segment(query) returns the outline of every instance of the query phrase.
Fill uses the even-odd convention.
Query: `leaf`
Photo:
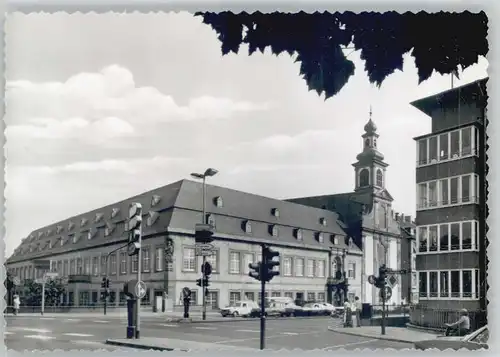
[[[310,89],[329,98],[340,91],[354,72],[354,64],[341,54],[342,50],[352,42],[356,50],[360,50],[370,82],[380,86],[385,79],[397,70],[403,70],[403,57],[405,53],[411,52],[418,70],[418,79],[419,83],[429,78],[434,71],[443,74],[450,74],[459,67],[463,70],[476,63],[480,55],[485,57],[489,49],[487,38],[488,29],[486,12],[472,13],[467,11],[460,13],[405,13],[389,12],[383,13],[365,12],[357,14],[351,12],[339,13],[279,13],[263,14],[259,12],[234,14],[227,12],[218,13],[198,12],[194,15],[203,17],[203,22],[215,30],[221,43],[221,50],[223,55],[231,52],[238,53],[241,44],[246,43],[249,47],[249,56],[259,50],[262,54],[268,46],[275,56],[285,52],[291,55],[298,53],[297,61],[301,62],[300,73]],[[243,36],[243,29],[247,30]]]

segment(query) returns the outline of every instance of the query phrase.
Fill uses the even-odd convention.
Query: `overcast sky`
[[[379,90],[369,83],[358,53],[350,53],[349,58],[356,64],[356,73],[338,95],[326,101],[314,92],[308,92],[306,83],[299,77],[299,66],[287,54],[277,57],[267,53],[248,56],[245,48],[241,54],[222,57],[215,32],[188,13],[147,15],[9,14],[6,29],[7,92],[6,97],[7,177],[6,254],[10,255],[21,240],[33,230],[66,218],[184,178],[191,172],[213,167],[221,171],[210,183],[271,197],[282,198],[347,192],[354,188],[354,173],[351,165],[362,148],[363,127],[368,120],[370,104],[380,136],[378,145],[388,164],[387,189],[395,199],[394,210],[415,215],[415,170],[416,146],[412,138],[430,131],[431,119],[409,105],[411,101],[450,88],[450,76],[436,75],[420,85],[412,57],[406,57],[404,72],[398,72],[389,77]],[[484,58],[478,65],[463,72],[457,86],[486,76],[487,62]]]

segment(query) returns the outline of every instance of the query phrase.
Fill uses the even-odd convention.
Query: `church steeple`
[[[364,189],[369,187],[381,189],[385,189],[385,169],[389,165],[384,162],[384,157],[377,149],[377,142],[379,135],[377,132],[377,127],[372,119],[372,108],[370,105],[369,119],[364,128],[364,132],[361,136],[363,140],[363,151],[355,157],[358,161],[354,164],[356,178],[355,189],[356,190]]]

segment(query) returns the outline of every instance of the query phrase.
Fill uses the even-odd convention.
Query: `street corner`
[[[187,352],[187,349],[171,348],[167,346],[163,346],[144,342],[140,340],[128,339],[106,339],[105,344],[115,346],[129,348],[146,350],[163,351],[178,351]]]
[[[413,339],[401,337],[396,337],[372,333],[360,330],[357,328],[340,328],[329,326],[328,330],[335,333],[347,335],[360,337],[372,339],[376,339],[394,342],[405,343],[412,343],[416,342]]]

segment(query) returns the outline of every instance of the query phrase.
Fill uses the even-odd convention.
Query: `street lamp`
[[[203,174],[197,173],[191,173],[192,178],[201,179],[202,181],[202,224],[206,224],[206,178],[215,176],[218,172],[218,170],[211,168],[207,168]],[[203,270],[202,289],[202,305],[203,303],[202,310],[202,320],[206,320],[206,298],[204,282],[205,282],[205,270]],[[206,256],[204,254],[202,257],[202,267],[205,267],[206,260]]]

